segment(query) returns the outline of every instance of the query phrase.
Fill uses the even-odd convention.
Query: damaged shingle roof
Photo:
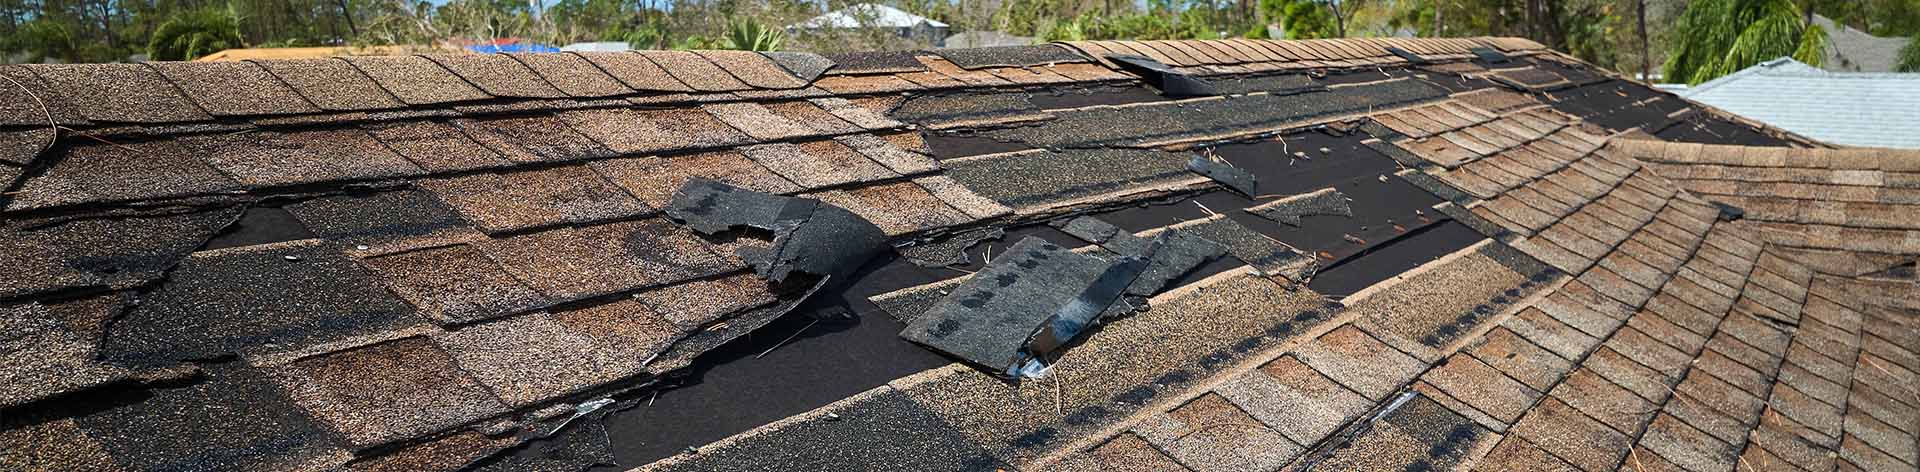
[[[728,51],[417,56],[255,62],[0,66],[19,86],[0,93],[0,327],[0,470],[579,470],[595,465],[656,470],[1376,470],[1913,470],[1920,464],[1914,262],[1920,255],[1920,154],[1832,146],[1746,121],[1628,81],[1524,39],[1373,39],[1324,40],[1093,41],[982,50],[824,55]],[[949,298],[1045,263],[1049,256],[1097,268],[1134,256],[1153,260],[1124,295],[1074,298],[1087,284],[1025,284],[1020,295],[1061,305],[1099,298],[1105,321],[1036,359],[1046,368],[1010,380],[957,358],[856,384],[795,383],[775,389],[854,392],[804,406],[709,389],[685,378],[758,361],[724,349],[761,336],[841,344],[869,354],[911,324],[973,323],[1002,306]],[[619,427],[621,415],[673,401],[682,389],[725,434],[647,445]],[[884,337],[767,331],[837,302]],[[688,181],[712,193],[768,192],[751,214],[689,216]],[[997,359],[1033,344],[1031,312],[973,338]],[[897,249],[870,263],[816,259],[881,237]],[[793,228],[826,211],[859,232]],[[807,261],[799,278],[768,266],[771,255]]]

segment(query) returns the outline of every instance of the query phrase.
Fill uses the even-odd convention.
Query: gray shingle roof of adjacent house
[[[1680,91],[1684,97],[1762,122],[1827,142],[1844,145],[1920,149],[1920,134],[1914,133],[1912,123],[1920,122],[1920,73],[1860,73],[1824,71],[1787,58],[1765,62],[1735,73]]]
[[[396,57],[197,64],[0,66],[0,182],[0,470],[1195,470],[1915,470],[1920,429],[1914,264],[1920,249],[1920,152],[1836,147],[1648,88],[1522,39],[1082,41],[1029,47],[833,55],[712,51]]]

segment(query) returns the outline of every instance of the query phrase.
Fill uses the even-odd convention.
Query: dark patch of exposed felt
[[[199,252],[180,263],[165,282],[125,316],[110,327],[101,348],[106,359],[132,365],[162,365],[180,360],[207,359],[238,353],[255,353],[294,349],[346,337],[394,329],[418,323],[413,307],[389,294],[363,267],[320,240],[300,241]]]
[[[873,51],[871,52],[848,52],[823,54],[822,56],[835,65],[826,72],[834,74],[869,74],[915,72],[927,71],[927,66],[915,59],[912,51]]]
[[[263,206],[248,207],[238,220],[229,225],[200,249],[205,250],[293,241],[312,238],[316,235],[290,213],[282,208]]]

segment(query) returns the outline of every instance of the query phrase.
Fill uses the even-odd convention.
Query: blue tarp
[[[487,44],[468,46],[469,50],[481,53],[530,52],[562,52],[559,48],[542,44],[528,43],[512,43],[508,44]]]

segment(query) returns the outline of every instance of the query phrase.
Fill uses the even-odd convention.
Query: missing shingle
[[[1387,52],[1406,60],[1409,64],[1420,65],[1430,62],[1425,58],[1404,49],[1396,47],[1388,47]]]
[[[983,242],[1002,238],[1006,232],[1003,228],[995,227],[963,232],[949,236],[936,242],[927,242],[896,248],[899,252],[914,264],[922,267],[933,268],[966,265],[971,262],[967,250]]]
[[[229,225],[205,245],[206,250],[294,241],[316,237],[312,231],[291,213],[280,207],[254,206],[246,209],[239,220]]]
[[[1176,70],[1151,58],[1132,55],[1108,55],[1107,59],[1121,66],[1123,70],[1141,77],[1146,82],[1161,91],[1162,95],[1173,98],[1216,96],[1221,94],[1211,84]]]
[[[1491,64],[1507,63],[1511,58],[1505,54],[1488,47],[1476,47],[1469,49],[1480,61]]]
[[[845,279],[885,248],[888,238],[879,227],[848,210],[813,199],[775,195],[746,189],[703,178],[688,179],[676,193],[667,211],[669,216],[704,234],[713,234],[734,229],[750,228],[773,233],[771,247],[744,247],[738,250],[739,256],[754,267],[757,274],[778,284],[784,282],[794,272],[823,276],[836,280]]]

